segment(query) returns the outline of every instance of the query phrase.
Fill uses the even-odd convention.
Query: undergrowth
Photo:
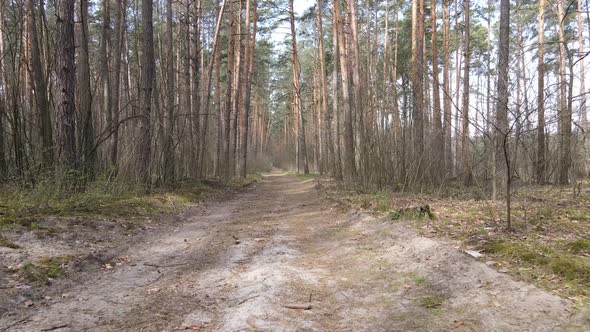
[[[327,196],[353,207],[375,211],[385,219],[406,221],[424,235],[449,238],[459,242],[463,248],[484,251],[484,260],[491,261],[492,265],[522,279],[576,300],[580,303],[590,303],[590,184],[586,184],[579,195],[573,196],[571,188],[556,186],[520,186],[513,196],[512,212],[513,230],[507,232],[505,228],[505,205],[501,199],[496,202],[491,201],[483,190],[459,188],[444,185],[437,193],[406,193],[389,190],[373,190],[346,186],[326,179],[319,186]],[[422,207],[431,207],[433,218],[426,212],[418,213]]]
[[[520,242],[504,240],[495,240],[482,245],[483,251],[493,256],[518,264],[517,273],[527,278],[538,279],[548,275],[554,275],[561,279],[576,293],[587,296],[590,285],[590,262],[586,258],[575,255],[565,251],[571,247],[571,242],[562,247],[550,247],[530,241],[524,242]]]
[[[36,262],[27,262],[22,265],[20,269],[20,274],[29,282],[41,284],[45,284],[50,280],[62,277],[66,272],[66,267],[74,258],[70,256],[63,256],[59,257],[44,258]]]
[[[158,188],[153,193],[146,195],[143,188],[132,184],[100,179],[87,184],[83,189],[75,189],[62,185],[59,180],[47,179],[38,182],[33,186],[5,186],[0,192],[0,228],[11,225],[20,225],[35,229],[39,219],[49,216],[70,216],[99,215],[113,217],[122,217],[153,214],[161,212],[170,212],[198,201],[208,194],[225,190],[241,188],[257,180],[258,176],[251,176],[247,179],[234,179],[226,183],[222,183],[214,181],[185,181],[177,183],[175,188]]]

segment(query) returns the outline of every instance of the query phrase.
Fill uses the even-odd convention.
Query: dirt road
[[[314,188],[314,181],[273,173],[230,201],[215,203],[166,232],[143,237],[119,255],[129,258],[123,265],[87,274],[85,280],[44,306],[36,306],[0,319],[0,331],[171,331],[182,329],[213,331],[350,331],[513,330],[548,331],[573,329],[571,318],[576,312],[570,303],[531,286],[514,280],[442,242],[421,237],[407,225],[381,220],[356,212],[350,212],[332,202],[322,199]]]

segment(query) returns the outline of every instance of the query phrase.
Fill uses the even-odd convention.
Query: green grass
[[[34,283],[45,284],[51,279],[59,278],[65,275],[65,268],[74,258],[70,256],[64,256],[62,257],[55,257],[42,259],[37,262],[27,262],[23,264],[20,270],[22,276],[30,282]]]
[[[38,219],[49,216],[72,216],[99,215],[113,217],[120,217],[148,215],[164,212],[171,212],[188,205],[201,199],[209,193],[222,188],[238,188],[255,181],[255,176],[245,180],[233,180],[227,184],[220,184],[218,188],[214,188],[210,185],[199,182],[186,182],[171,190],[163,189],[146,196],[141,189],[127,184],[117,184],[105,181],[98,181],[89,185],[82,191],[72,191],[65,189],[57,183],[49,181],[39,183],[33,188],[5,187],[0,192],[0,228],[11,225],[20,225],[34,230],[38,228]]]
[[[577,254],[584,253],[590,253],[590,239],[579,239],[568,243],[564,246],[569,252]]]
[[[378,192],[367,195],[362,198],[361,207],[364,208],[371,208],[377,211],[382,212],[387,212],[391,210],[391,205],[392,199],[390,193],[386,192]]]
[[[415,284],[419,286],[422,285],[424,285],[426,283],[426,279],[421,277],[416,277],[414,280]]]
[[[413,208],[401,209],[389,213],[389,218],[392,220],[411,220],[415,221],[430,220],[434,220],[435,218],[434,214],[431,211],[430,207],[426,205],[427,206],[422,206]]]
[[[435,309],[440,307],[447,299],[445,296],[441,295],[432,295],[434,296],[430,296],[423,298],[420,299],[420,305],[426,308],[431,309]]]
[[[308,174],[300,173],[293,171],[291,171],[286,174],[296,176],[303,179],[314,179],[320,176],[320,174],[318,173],[310,173]]]

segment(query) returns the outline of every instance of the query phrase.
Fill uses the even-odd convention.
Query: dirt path
[[[221,331],[259,330],[264,331],[346,331],[515,330],[548,331],[573,329],[571,318],[576,312],[568,302],[497,272],[446,244],[418,236],[410,227],[380,220],[358,213],[346,211],[334,203],[321,199],[314,188],[314,182],[274,173],[231,201],[217,203],[165,233],[144,237],[120,255],[130,258],[126,264],[87,275],[86,280],[43,306],[37,306],[0,318],[0,331],[171,331],[179,329],[195,329]],[[311,296],[311,310],[286,308],[291,305],[307,305]]]

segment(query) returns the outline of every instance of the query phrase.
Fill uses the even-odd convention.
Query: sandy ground
[[[569,302],[498,272],[442,241],[421,237],[407,224],[375,219],[369,215],[352,211],[322,198],[314,187],[314,181],[273,173],[228,201],[209,204],[205,209],[182,216],[185,220],[147,235],[132,237],[118,256],[125,257],[121,265],[79,273],[69,289],[49,290],[45,302],[4,314],[0,319],[0,331],[164,331],[187,330],[222,331],[552,331],[588,330],[590,326]]]

